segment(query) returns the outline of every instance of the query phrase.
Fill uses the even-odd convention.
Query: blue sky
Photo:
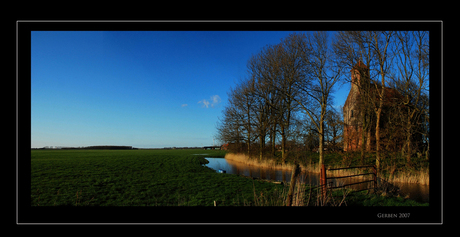
[[[125,31],[70,31],[33,31],[31,41],[31,137],[32,147],[57,146],[125,145],[137,147],[171,147],[212,145],[218,119],[227,102],[227,92],[239,80],[246,76],[246,64],[251,55],[257,53],[264,45],[277,43],[292,32],[284,31],[178,31],[155,31],[147,32]],[[349,89],[349,85],[344,85],[334,94],[337,104],[343,104]]]

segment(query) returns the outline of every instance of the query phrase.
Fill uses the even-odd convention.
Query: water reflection
[[[263,168],[255,166],[250,166],[243,164],[239,162],[229,161],[223,158],[205,158],[210,162],[206,166],[215,170],[221,169],[226,170],[227,173],[232,174],[236,174],[241,175],[263,179],[278,181],[289,182],[291,177],[291,170],[275,169]],[[312,180],[312,183],[316,183],[316,177],[315,180]]]
[[[395,185],[399,187],[402,195],[406,195],[411,199],[415,200],[419,202],[423,202],[425,203],[429,202],[429,186],[427,185],[414,184],[402,183],[395,183]]]
[[[238,162],[227,160],[223,158],[213,158],[210,157],[206,158],[209,162],[206,166],[215,170],[223,169],[228,174],[235,174],[269,180],[284,182],[289,182],[291,178],[291,170],[283,169],[263,168],[256,166],[251,166]],[[401,194],[419,202],[429,202],[429,186],[417,184],[395,184],[400,188]],[[350,178],[329,180],[331,186],[340,186],[352,183],[373,179],[373,175],[368,175],[366,176],[361,176]],[[316,186],[320,184],[319,173],[308,172],[302,171],[299,177],[304,183]],[[358,190],[366,189],[372,187],[373,181],[361,184],[346,187]],[[331,173],[330,176],[342,176]]]

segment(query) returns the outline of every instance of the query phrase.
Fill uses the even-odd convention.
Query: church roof
[[[396,89],[387,87],[385,85],[385,103],[388,103],[390,100],[390,98],[399,98],[403,97],[401,95]],[[357,103],[357,93],[359,94],[359,90],[358,92],[353,92],[352,88],[350,91],[344,104],[344,108]],[[369,90],[374,92],[372,93],[375,94],[375,99],[378,99],[378,95],[375,90],[379,87],[380,90],[381,86],[377,85],[372,82],[371,82]],[[359,69],[368,69],[367,65],[365,65],[362,61],[358,61],[358,63],[350,70]]]
[[[349,71],[353,71],[355,69],[363,68],[368,69],[368,68],[360,59],[359,62],[353,66],[353,68]]]

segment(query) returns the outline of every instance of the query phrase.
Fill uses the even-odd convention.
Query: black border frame
[[[396,224],[443,224],[443,200],[442,177],[443,173],[442,134],[442,44],[443,40],[442,21],[268,21],[177,21],[171,20],[161,21],[48,21],[18,20],[16,26],[16,130],[16,224],[23,224],[272,224]],[[430,203],[428,207],[289,207],[146,207],[30,207],[30,132],[31,66],[31,31],[46,31],[80,31],[119,30],[123,31],[154,30],[183,31],[221,30],[271,31],[280,30],[287,31],[338,30],[430,30],[430,102],[431,126],[430,137],[431,141],[430,178]],[[377,213],[412,213],[408,219],[390,218],[379,218]]]

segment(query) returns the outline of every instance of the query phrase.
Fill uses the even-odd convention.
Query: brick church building
[[[344,134],[343,147],[344,151],[359,151],[363,147],[363,138],[365,142],[365,150],[370,151],[375,149],[375,134],[376,120],[375,105],[379,106],[379,97],[376,88],[381,89],[381,86],[374,83],[370,80],[369,68],[363,62],[359,61],[351,70],[351,88],[343,108],[344,124],[343,136]],[[380,135],[381,145],[393,150],[400,149],[404,143],[403,133],[398,126],[389,126],[388,123],[397,116],[392,116],[392,113],[401,112],[401,103],[397,103],[402,97],[398,91],[392,88],[385,87],[384,100],[380,121]]]

